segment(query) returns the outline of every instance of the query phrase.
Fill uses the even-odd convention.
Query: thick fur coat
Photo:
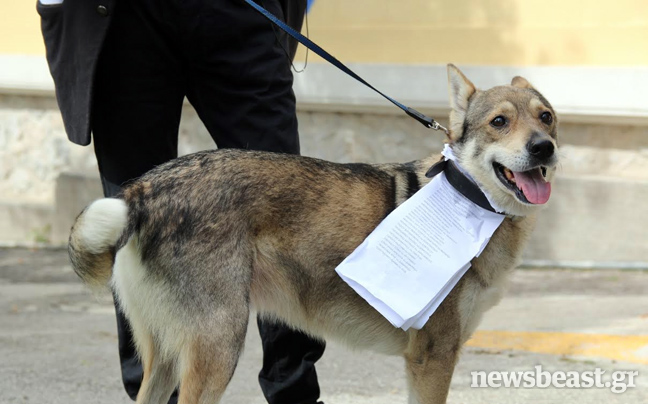
[[[445,403],[459,350],[476,328],[483,312],[499,301],[507,277],[518,263],[524,244],[533,227],[537,210],[548,193],[557,162],[556,118],[551,106],[524,78],[515,78],[511,85],[480,91],[453,65],[448,66],[451,110],[449,142],[460,164],[508,215],[480,256],[472,261],[472,266],[421,330],[404,331],[394,327],[340,279],[334,270],[390,212],[428,182],[425,173],[439,159],[439,155],[405,164],[337,164],[307,157],[238,150],[206,151],[182,157],[156,168],[125,188],[120,198],[99,200],[88,207],[77,219],[70,238],[70,255],[78,276],[93,285],[110,285],[130,322],[145,371],[138,404],[164,403],[179,384],[181,404],[218,402],[232,375],[241,351],[251,309],[283,321],[316,337],[340,341],[354,348],[367,348],[405,357],[412,403]]]

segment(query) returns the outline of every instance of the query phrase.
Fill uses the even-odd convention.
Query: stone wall
[[[648,196],[648,127],[640,125],[622,125],[566,122],[560,125],[562,163],[550,205],[542,215],[525,256],[526,260],[573,265],[597,265],[642,266],[648,262],[648,209],[645,201]],[[59,113],[52,96],[0,95],[0,244],[64,244],[71,221],[87,202],[100,196],[100,187],[92,147],[79,147],[67,141]],[[443,134],[426,129],[397,111],[391,113],[352,110],[346,113],[305,108],[298,113],[303,154],[339,162],[363,161],[368,162],[410,161],[442,150]],[[179,153],[184,154],[214,147],[213,142],[191,106],[185,105],[180,132]]]
[[[98,175],[92,145],[84,147],[73,144],[67,140],[60,114],[53,97],[6,95],[0,95],[0,202],[54,204],[56,178],[63,173]],[[402,161],[420,158],[441,148],[443,136],[438,132],[434,133],[418,125],[407,117],[383,115],[370,115],[312,112],[299,112],[298,116],[301,139],[302,154],[339,162],[363,161],[372,162]],[[215,144],[190,105],[185,104],[180,130],[179,155],[207,149],[215,148]]]

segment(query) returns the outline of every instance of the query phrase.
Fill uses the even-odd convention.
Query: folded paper
[[[494,232],[504,219],[503,215],[488,211],[476,205],[462,195],[449,184],[444,173],[440,173],[427,184],[385,218],[354,252],[335,269],[342,279],[395,326],[406,330],[410,328],[421,329],[453,288],[470,267],[470,261],[482,252]]]

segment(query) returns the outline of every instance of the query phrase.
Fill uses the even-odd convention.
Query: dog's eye
[[[501,116],[497,116],[490,122],[491,126],[499,128],[504,126],[507,122],[507,120],[505,117]]]
[[[553,118],[551,113],[549,112],[543,112],[540,117],[541,121],[546,124],[549,125],[553,122]]]

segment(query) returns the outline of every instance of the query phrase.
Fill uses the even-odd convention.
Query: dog
[[[230,149],[200,152],[176,159],[157,167],[124,188],[119,198],[96,200],[80,214],[72,228],[68,249],[75,272],[90,286],[110,286],[129,321],[145,372],[137,404],[164,404],[178,385],[181,404],[218,402],[230,380],[242,350],[251,309],[319,338],[339,341],[353,348],[366,348],[405,358],[411,403],[445,404],[460,349],[477,327],[483,312],[500,301],[507,278],[516,266],[540,208],[549,198],[558,160],[556,114],[547,100],[522,77],[515,77],[509,85],[479,91],[454,65],[447,65],[451,109],[448,141],[459,164],[507,216],[484,250],[421,330],[402,330],[390,324],[337,275],[335,269],[389,213],[431,180],[424,173],[439,159],[438,155],[404,164],[339,164],[307,157]]]

